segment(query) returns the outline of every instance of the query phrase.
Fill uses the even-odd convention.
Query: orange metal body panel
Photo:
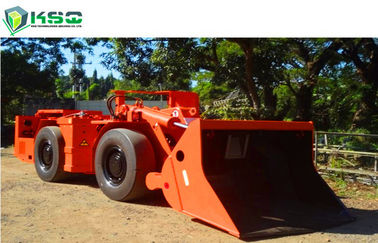
[[[16,116],[15,121],[15,135],[14,154],[24,162],[33,163],[34,161],[34,139],[41,127],[52,125],[56,125],[56,121],[53,119],[42,119],[37,116]]]
[[[60,127],[65,143],[64,151],[65,155],[64,171],[82,173],[95,173],[94,166],[94,158],[97,145],[104,132],[114,128],[126,128],[143,133],[150,141],[153,146],[156,158],[157,170],[148,174],[146,178],[146,185],[151,190],[162,189],[165,197],[171,207],[178,211],[204,221],[230,233],[235,236],[240,237],[240,232],[205,175],[203,161],[203,150],[202,131],[230,130],[235,131],[247,130],[278,131],[314,131],[312,122],[255,121],[200,120],[199,115],[199,102],[198,95],[192,92],[170,91],[153,92],[141,91],[114,91],[116,107],[112,117],[104,116],[100,112],[88,111],[81,112],[76,110],[40,110],[33,117],[21,116],[16,116],[15,155],[24,161],[33,162],[34,139],[40,129],[45,126],[56,125]],[[144,107],[142,100],[136,100],[135,105],[126,105],[124,95],[129,93],[139,93],[161,95],[167,95],[168,108],[164,109]],[[219,158],[223,155],[214,155]]]
[[[86,111],[88,116],[78,116],[79,110],[54,110],[40,110],[33,116],[16,116],[15,135],[15,147],[14,154],[23,161],[31,163],[34,163],[34,141],[40,129],[46,126],[60,126],[65,143],[65,161],[64,170],[68,172],[90,173],[94,173],[92,162],[92,147],[89,142],[93,144],[93,141],[97,139],[97,125],[90,124],[93,119],[102,119],[102,113],[97,111]],[[88,145],[82,146],[79,144],[84,140],[88,141]],[[104,116],[106,119],[109,116]]]
[[[25,162],[31,163],[35,163],[33,162],[34,152],[34,139],[32,138],[25,138],[21,137],[17,139],[15,146],[15,153],[18,158]]]
[[[63,117],[57,119],[57,123],[61,130],[65,143],[64,151],[65,157],[64,171],[71,172],[90,173],[94,173],[92,164],[93,158],[92,147],[97,137],[98,132],[97,129],[97,125],[91,124],[91,119],[87,119],[78,117],[69,117],[67,118]]]
[[[235,236],[239,237],[239,233],[236,227],[206,178],[202,166],[202,153],[201,130],[201,119],[197,119],[192,122],[175,148],[172,154],[176,155],[178,151],[182,151],[184,155],[184,159],[180,162],[176,156],[172,156],[172,159],[179,192],[182,203],[182,212],[216,226],[226,231]]]
[[[29,120],[33,121],[34,120],[34,116],[16,116],[15,121],[16,124],[15,129],[15,133],[14,152],[16,156],[20,159],[25,162],[33,163],[34,149],[34,141],[33,136],[34,136],[33,132],[36,128],[37,123],[35,122],[31,122],[30,125],[32,126],[26,126],[25,124],[25,120]]]

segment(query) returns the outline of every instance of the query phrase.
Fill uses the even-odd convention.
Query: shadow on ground
[[[169,205],[166,201],[163,194],[162,194],[161,190],[156,190],[158,191],[152,191],[148,192],[145,196],[137,200],[132,201],[126,203],[130,203],[143,205],[156,206],[165,207],[169,207]],[[95,175],[79,174],[74,174],[67,176],[69,177],[59,183],[66,184],[77,185],[86,186],[94,188],[98,188],[98,190],[101,190],[98,185]]]
[[[349,208],[348,210],[352,216],[356,217],[356,221],[337,227],[322,231],[323,232],[341,234],[350,234],[369,235],[373,235],[378,233],[378,210],[368,210],[352,208]]]
[[[350,234],[369,235],[373,235],[378,233],[378,210],[369,210],[350,208],[348,210],[350,214],[356,218],[356,220],[352,222],[344,224],[340,226],[318,231],[316,232],[320,232],[336,234]],[[125,202],[135,204],[152,206],[165,207],[169,207],[169,205],[166,201],[160,189],[157,191],[153,191],[149,193],[144,197],[138,200],[130,202]],[[80,185],[87,186],[100,189],[97,183],[95,175],[76,174],[70,176],[65,181],[61,182],[65,184]],[[287,234],[282,235],[258,237],[246,238],[242,240],[246,241],[252,241],[279,238]],[[200,223],[213,228],[219,230],[219,229],[198,219],[193,219],[194,222]],[[300,232],[294,232],[288,235],[294,235],[312,232],[315,231],[304,231]]]
[[[357,219],[352,222],[346,223],[339,226],[334,227],[322,230],[316,231],[311,230],[299,232],[293,232],[288,234],[276,235],[271,236],[267,235],[262,237],[249,237],[241,239],[246,242],[257,241],[262,241],[264,240],[281,238],[285,236],[296,235],[311,233],[316,232],[320,233],[337,234],[363,235],[370,236],[368,235],[374,236],[373,235],[378,233],[378,210],[369,210],[352,208],[348,208],[349,213]],[[192,221],[202,224],[217,230],[223,231],[210,224],[194,218]]]
[[[60,182],[60,183],[64,184],[81,185],[87,186],[95,188],[99,188],[95,175],[81,174],[69,174],[67,178]]]

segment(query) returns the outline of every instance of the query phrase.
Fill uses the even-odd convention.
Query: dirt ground
[[[1,242],[99,242],[103,241],[112,242],[243,242],[238,239],[219,230],[194,221],[189,217],[174,211],[167,204],[161,194],[157,194],[138,203],[125,203],[113,201],[106,198],[98,187],[94,176],[79,175],[63,183],[47,183],[40,180],[35,172],[33,164],[23,163],[13,156],[13,147],[1,149]],[[346,198],[341,199],[357,219],[355,222],[321,232],[263,240],[267,242],[378,242],[378,199]]]

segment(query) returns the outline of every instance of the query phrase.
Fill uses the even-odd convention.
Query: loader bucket
[[[342,203],[315,170],[312,160],[312,123],[302,122],[235,121],[199,120],[192,122],[183,135],[174,150],[169,163],[165,163],[162,174],[164,181],[170,186],[163,188],[164,195],[173,208],[227,231],[231,234],[241,238],[267,237],[302,233],[314,231],[342,224],[353,220]]]

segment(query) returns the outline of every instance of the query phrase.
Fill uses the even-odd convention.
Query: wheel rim
[[[120,147],[118,146],[113,146],[108,149],[105,153],[105,157],[103,165],[103,169],[105,177],[108,182],[113,185],[120,185],[124,179],[126,174],[127,169],[126,158],[124,153]]]
[[[53,163],[53,156],[54,156],[53,152],[53,148],[50,140],[45,140],[41,142],[39,146],[39,163],[42,169],[46,171],[50,169]]]

